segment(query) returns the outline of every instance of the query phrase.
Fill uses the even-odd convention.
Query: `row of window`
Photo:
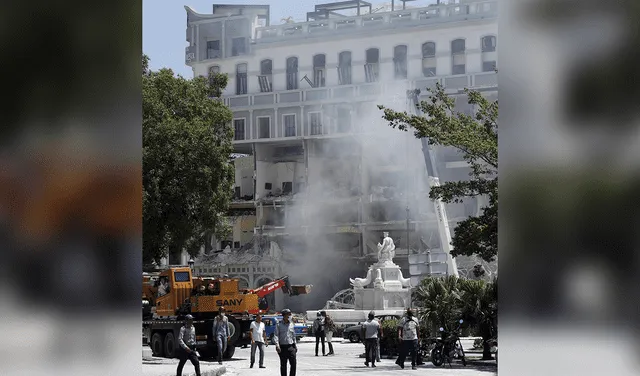
[[[322,116],[322,112],[308,112],[308,120],[310,135],[320,135],[324,134]],[[271,116],[257,116],[257,133],[256,138],[263,139],[272,137],[271,126]],[[297,114],[282,114],[284,133],[284,137],[293,137],[297,136]],[[335,130],[339,133],[347,133],[351,131],[350,111],[346,109],[338,109],[338,119]],[[237,118],[233,120],[234,130],[234,140],[243,140],[248,139],[247,135],[246,118]]]
[[[457,39],[451,42],[452,70],[452,75],[466,74],[466,43],[464,39]],[[422,74],[426,77],[437,76],[436,51],[436,42],[425,42],[422,46]],[[302,79],[306,80],[312,87],[324,87],[326,82],[326,54],[315,54],[313,58],[313,75],[311,79],[305,75]],[[379,78],[379,68],[380,52],[378,48],[370,48],[365,51],[366,59],[364,69],[366,82],[377,82]],[[408,75],[407,53],[408,49],[406,45],[400,45],[393,48],[394,79],[407,79]],[[339,85],[348,85],[352,83],[352,59],[350,51],[339,52],[337,72]],[[483,72],[494,71],[496,66],[495,56],[489,56],[484,53],[496,52],[496,36],[486,36],[481,39],[482,43],[483,63]],[[272,92],[273,62],[270,58],[260,61],[260,73],[258,80],[261,92]],[[297,90],[299,84],[298,57],[289,57],[286,61],[286,90]],[[247,77],[248,67],[247,63],[241,63],[236,65],[236,95],[247,94]],[[211,66],[209,70],[209,78],[220,72],[220,66]]]
[[[251,271],[255,272],[264,273],[274,272],[274,267],[254,267],[250,268],[246,267],[239,267],[237,268],[229,268],[228,272],[233,273],[246,273]],[[225,272],[222,268],[198,268],[199,273],[221,273]]]

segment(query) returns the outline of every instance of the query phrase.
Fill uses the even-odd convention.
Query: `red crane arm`
[[[262,286],[256,289],[248,290],[248,292],[254,294],[258,295],[258,297],[262,298],[279,289],[285,287],[285,293],[289,293],[288,282],[288,277],[285,277],[269,282]]]

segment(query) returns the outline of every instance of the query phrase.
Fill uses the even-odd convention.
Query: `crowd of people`
[[[283,319],[276,324],[273,340],[280,360],[280,376],[296,376],[297,350],[296,335],[290,309],[285,309],[281,312]],[[412,369],[416,370],[419,338],[419,322],[412,310],[408,309],[405,316],[397,324],[398,336],[401,340],[400,353],[396,361],[397,365],[404,369],[404,363],[408,354],[411,358]],[[196,335],[192,316],[187,314],[185,325],[181,328],[178,340],[180,347],[178,353],[179,361],[177,375],[181,376],[183,368],[188,359],[194,365],[196,376],[200,376],[199,355],[196,349]],[[382,327],[375,318],[375,314],[372,310],[368,315],[368,319],[363,323],[361,335],[365,346],[365,367],[376,367],[376,362],[380,362],[380,355],[379,342],[383,335]],[[335,355],[331,340],[336,328],[334,321],[325,311],[321,311],[312,325],[316,340],[315,356],[319,356],[320,344],[323,356]],[[259,353],[258,368],[265,368],[264,363],[265,349],[268,345],[265,329],[265,325],[259,313],[250,325],[251,345],[250,368],[254,367],[257,349]],[[215,319],[212,331],[213,336],[216,340],[218,352],[217,357],[218,363],[222,365],[222,358],[230,338],[229,323],[224,307],[220,307],[219,312]],[[325,342],[330,350],[326,353]]]

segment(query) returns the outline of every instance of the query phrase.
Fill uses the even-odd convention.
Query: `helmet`
[[[289,315],[291,314],[291,310],[286,308],[282,310],[281,313],[283,315],[289,314]]]
[[[185,317],[186,320],[193,320],[193,316],[191,314],[187,314]]]

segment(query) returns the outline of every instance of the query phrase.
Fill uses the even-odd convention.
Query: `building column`
[[[300,106],[300,130],[299,134],[296,135],[300,136],[304,136],[305,134],[305,117],[304,106]]]
[[[195,32],[196,36],[195,42],[196,46],[196,61],[200,62],[200,51],[202,46],[200,46],[199,41],[200,43],[199,32],[199,24],[196,24]],[[206,45],[205,43],[205,47],[206,49]]]
[[[253,139],[258,138],[254,136],[253,123],[253,111],[251,108],[249,111],[250,116],[249,117],[249,121],[247,125],[248,125],[249,131],[249,139]],[[254,149],[254,156],[255,154],[255,147]],[[255,158],[254,161],[255,163]]]
[[[274,109],[273,129],[273,138],[278,138],[279,136],[279,131],[278,133],[279,127],[278,109],[276,106]],[[284,135],[280,135],[281,138]]]

